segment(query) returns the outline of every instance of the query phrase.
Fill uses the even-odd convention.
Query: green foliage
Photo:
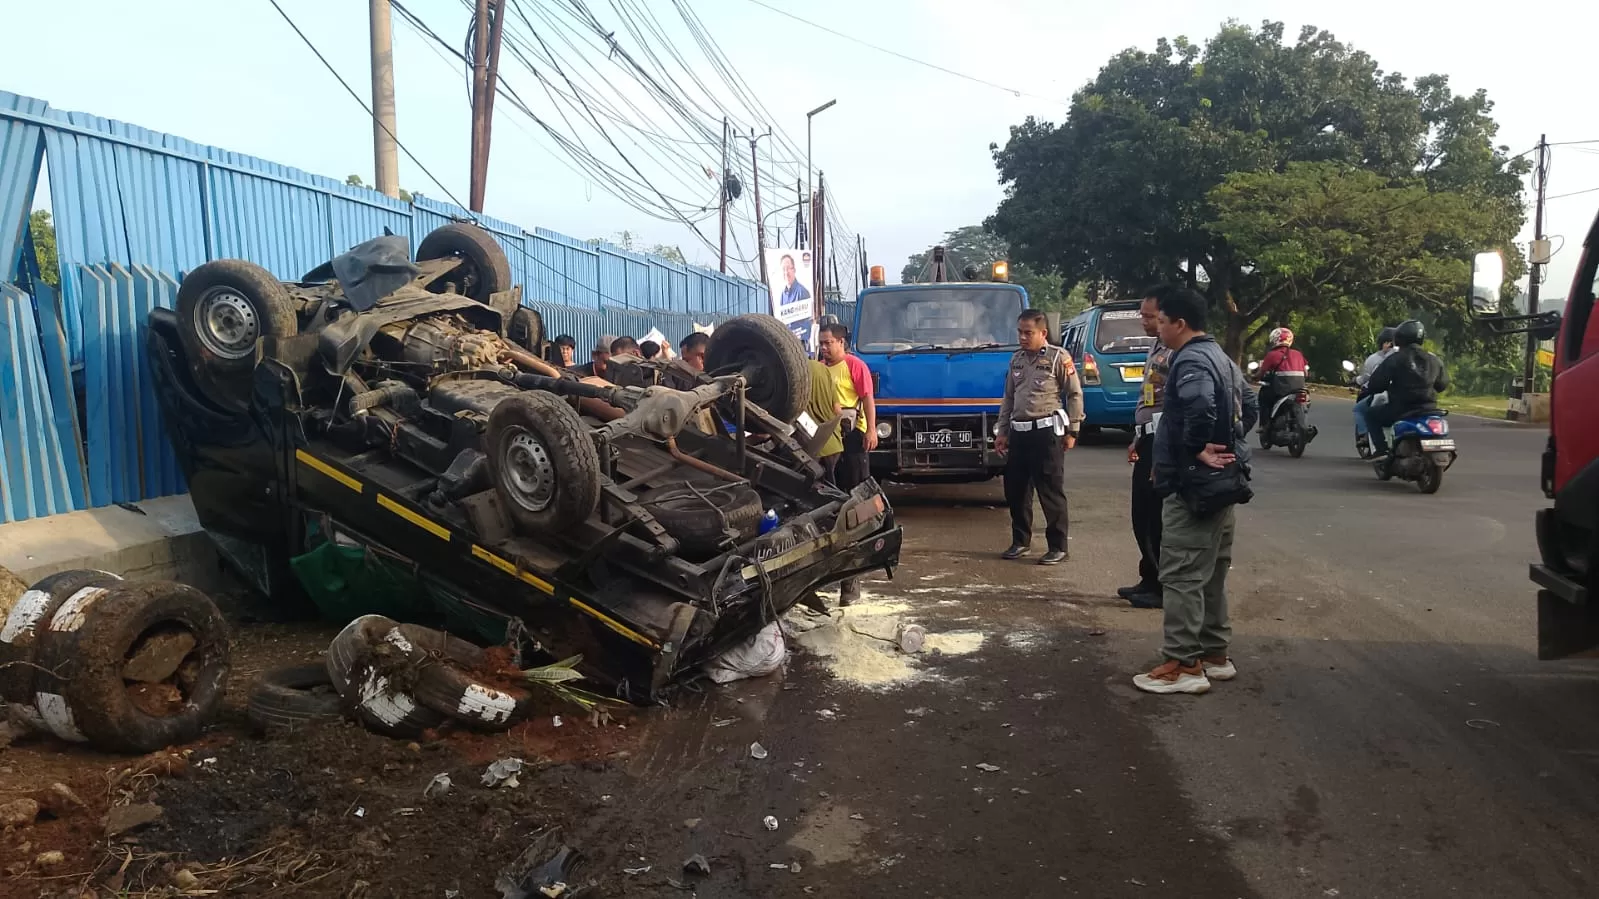
[[[351,174],[346,177],[344,184],[351,186],[367,188],[375,190],[376,188],[366,184],[363,179],[359,174]],[[409,204],[415,200],[412,193],[403,188],[398,188],[398,199]]]
[[[1412,310],[1425,310],[1444,321],[1463,324],[1469,255],[1478,249],[1505,248],[1513,279],[1522,269],[1512,243],[1523,219],[1520,178],[1528,164],[1492,144],[1497,130],[1486,94],[1455,95],[1442,75],[1410,80],[1381,69],[1371,57],[1310,26],[1288,44],[1281,23],[1267,22],[1257,29],[1230,22],[1202,47],[1181,38],[1118,54],[1075,97],[1067,119],[1058,125],[1030,118],[1013,128],[1005,147],[990,147],[1007,194],[986,226],[1008,243],[1015,263],[1061,272],[1067,286],[1102,279],[1121,293],[1158,281],[1184,281],[1207,293],[1216,314],[1213,329],[1236,357],[1269,327],[1301,321],[1331,337],[1352,322],[1396,321]],[[1462,327],[1453,330],[1456,348],[1480,348],[1482,340]]]
[[[656,256],[681,265],[688,265],[687,260],[679,246],[660,244],[645,246],[639,243],[632,231],[624,230],[614,234],[610,239],[602,238],[592,238],[587,242],[593,245],[609,244],[630,252]]]
[[[46,210],[35,210],[29,215],[28,226],[32,238],[41,279],[47,284],[53,287],[59,287],[60,271],[56,236],[51,213]]]

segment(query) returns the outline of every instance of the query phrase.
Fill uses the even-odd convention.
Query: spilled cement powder
[[[863,592],[862,600],[846,608],[836,609],[830,617],[818,616],[798,608],[786,617],[785,622],[795,644],[820,658],[834,678],[868,688],[885,688],[934,677],[919,661],[932,653],[956,656],[969,654],[981,648],[987,635],[978,631],[929,632],[926,636],[923,653],[915,655],[902,652],[895,641],[899,626],[910,621],[903,614],[911,610],[910,603],[878,600]]]

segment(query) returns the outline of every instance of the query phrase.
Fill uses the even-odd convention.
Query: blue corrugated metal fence
[[[36,99],[0,92],[0,379],[6,406],[0,416],[0,521],[165,495],[185,489],[160,426],[144,363],[142,330],[150,308],[172,305],[181,275],[209,259],[248,258],[285,280],[297,279],[344,249],[389,230],[410,237],[413,247],[429,232],[452,220],[475,219],[503,245],[526,302],[543,313],[550,334],[569,333],[588,346],[602,334],[641,334],[655,326],[675,342],[693,326],[767,308],[766,290],[756,283],[539,229],[532,231],[425,197],[406,203],[289,167],[88,114],[56,110]],[[61,275],[59,293],[36,284],[34,297],[3,283],[14,279],[42,162],[47,164]]]

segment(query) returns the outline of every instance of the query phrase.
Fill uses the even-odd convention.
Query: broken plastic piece
[[[776,831],[779,826],[778,820],[773,816],[768,815],[764,818],[763,823],[767,830],[772,831]]]
[[[547,861],[539,862],[548,852],[552,834],[548,834],[529,845],[517,859],[501,871],[494,884],[501,893],[501,899],[530,899],[534,897],[557,899],[568,895],[573,872],[582,859],[581,852],[563,844]]]
[[[522,770],[524,764],[522,759],[512,757],[499,760],[490,764],[482,777],[483,785],[489,787],[497,787],[502,785],[514,788],[519,785],[516,775]]]
[[[448,772],[435,775],[423,791],[424,798],[431,798],[447,794],[453,789],[453,782]]]
[[[763,760],[769,757],[768,750],[758,742],[755,742],[750,745],[749,752],[750,756],[757,760]]]
[[[983,772],[996,772],[1001,770],[999,766],[985,763],[979,763],[974,766]]]
[[[711,872],[710,863],[703,854],[695,854],[683,862],[683,870],[688,873],[700,875],[709,875]]]

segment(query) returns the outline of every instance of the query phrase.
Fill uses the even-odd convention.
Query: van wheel
[[[529,535],[559,532],[589,518],[598,507],[600,492],[600,467],[598,453],[585,425],[570,405],[553,393],[530,391],[502,400],[490,413],[486,434],[490,469],[497,492],[518,529]]]
[[[208,397],[231,412],[248,409],[257,343],[262,337],[285,338],[298,334],[295,304],[283,285],[264,269],[244,260],[228,259],[205,263],[187,274],[179,286],[177,305],[179,339],[190,360],[204,376],[196,379]]]
[[[746,398],[782,422],[792,423],[806,407],[810,396],[810,365],[804,348],[795,335],[776,318],[768,315],[750,314],[736,317],[715,327],[706,356],[706,371],[714,375],[743,374],[748,382]]]

